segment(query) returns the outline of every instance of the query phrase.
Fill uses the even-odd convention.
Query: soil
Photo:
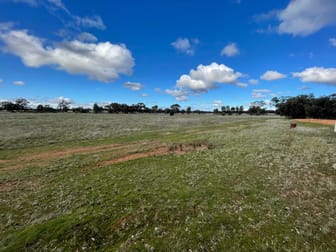
[[[126,156],[116,158],[111,160],[100,163],[101,166],[108,166],[108,165],[120,163],[142,158],[156,156],[160,156],[169,154],[182,155],[192,151],[200,151],[207,150],[209,149],[207,145],[203,144],[198,145],[196,146],[189,144],[178,144],[180,145],[176,145],[169,148],[165,146],[162,146],[150,151],[143,152],[125,155]]]
[[[325,125],[331,125],[331,126],[335,125],[336,120],[322,119],[295,119],[295,121],[300,122],[304,122],[315,123]]]
[[[122,144],[114,144],[73,148],[56,151],[48,151],[36,154],[23,156],[16,160],[1,160],[0,164],[5,162],[9,165],[0,169],[3,171],[7,170],[20,169],[27,167],[27,164],[36,166],[37,167],[42,167],[48,165],[48,163],[56,159],[78,154],[90,154],[102,152],[112,152],[116,151],[122,154],[110,160],[99,162],[95,165],[96,168],[129,161],[142,158],[156,156],[160,156],[168,154],[182,155],[194,151],[202,151],[210,149],[207,144],[175,144],[170,147],[163,145],[158,142],[150,141],[141,142]]]

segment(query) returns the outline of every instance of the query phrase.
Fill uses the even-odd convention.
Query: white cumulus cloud
[[[140,83],[136,82],[127,82],[123,84],[124,87],[129,89],[133,91],[138,91],[142,89],[143,87],[144,86]]]
[[[268,81],[270,81],[282,79],[288,77],[284,74],[280,73],[276,71],[270,70],[266,71],[260,78],[260,79]]]
[[[238,79],[243,76],[241,72],[236,72],[231,68],[223,64],[218,64],[214,62],[209,65],[200,65],[195,69],[190,70],[189,74],[184,74],[177,80],[175,85],[175,89],[170,89],[166,90],[166,93],[174,96],[178,99],[183,99],[187,98],[190,94],[198,94],[208,92],[208,90],[218,87],[218,84],[233,84],[240,87],[246,87],[247,84],[242,83],[238,82]]]
[[[301,72],[296,72],[292,73],[293,77],[299,78],[302,82],[308,82],[319,83],[323,84],[336,85],[336,68],[313,67],[309,68],[308,68]]]
[[[52,66],[56,68],[72,74],[77,74],[86,75],[91,79],[106,82],[110,82],[116,80],[120,74],[131,74],[134,61],[130,51],[122,44],[119,45],[108,42],[92,43],[86,43],[78,40],[64,41],[60,43],[50,43],[38,37],[29,34],[27,30],[0,30],[0,41],[4,43],[3,51],[19,56],[26,66],[31,67]]]
[[[195,92],[200,92],[215,88],[215,83],[232,84],[236,84],[239,77],[243,76],[240,72],[236,72],[231,68],[223,64],[218,64],[214,62],[209,65],[199,65],[196,70],[192,69],[189,73],[189,75],[182,75],[179,80],[176,81],[176,86],[180,88],[186,88],[191,90]]]
[[[336,0],[291,0],[287,7],[283,10],[278,13],[278,18],[280,21],[278,28],[279,33],[286,33],[294,35],[306,36],[318,31],[324,27],[336,24]]]
[[[221,56],[225,56],[230,57],[236,56],[240,54],[239,48],[237,47],[236,43],[231,43],[227,45],[222,49],[221,54]]]
[[[195,46],[200,43],[198,39],[179,38],[177,40],[171,43],[171,44],[177,51],[191,56],[195,54]]]
[[[25,84],[25,82],[20,80],[16,81],[13,81],[12,84],[18,86],[24,86]]]

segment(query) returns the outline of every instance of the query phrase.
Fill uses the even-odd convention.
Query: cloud
[[[219,100],[214,100],[212,104],[213,107],[216,108],[220,108],[224,105],[223,101]]]
[[[278,32],[281,34],[285,33],[294,35],[305,36],[312,34],[327,26],[334,25],[336,24],[336,1],[334,0],[292,0],[285,9],[278,13],[278,18],[280,21],[278,28]]]
[[[71,13],[66,7],[62,0],[8,0],[17,3],[24,3],[34,7],[37,6],[43,6],[50,13],[56,16],[65,23],[68,23],[68,27],[75,26],[79,26],[74,28],[78,30],[78,27],[90,28],[94,28],[102,30],[103,30],[107,29],[102,19],[99,15],[89,16],[83,17],[77,16]],[[64,20],[64,16],[58,15],[55,13],[58,11],[62,11],[66,13],[67,15],[67,19],[71,19],[66,21]]]
[[[299,78],[302,82],[308,82],[319,83],[323,84],[336,85],[336,68],[313,67],[309,68],[308,68],[301,72],[296,72],[292,73],[293,77]]]
[[[298,89],[301,90],[307,90],[312,89],[310,87],[306,86],[302,86]]]
[[[0,31],[7,31],[11,29],[14,25],[14,23],[12,22],[0,22]]]
[[[147,97],[150,96],[146,93],[143,93],[142,92],[141,97]]]
[[[335,47],[336,47],[336,38],[330,38],[329,40],[329,44]]]
[[[219,86],[216,84],[233,84],[242,87],[246,87],[247,84],[242,83],[238,82],[238,79],[243,76],[240,72],[236,72],[231,68],[228,67],[223,64],[218,64],[214,62],[209,65],[199,65],[196,70],[192,69],[188,74],[184,74],[177,80],[175,85],[175,89],[169,89],[165,91],[166,93],[176,97],[177,99],[181,99],[185,100],[186,97],[192,94],[196,95],[202,93],[208,92],[208,90],[217,88]]]
[[[2,79],[0,79],[0,83],[3,83],[5,81]]]
[[[62,96],[55,98],[40,102],[38,102],[38,104],[43,104],[48,105],[56,109],[61,102],[68,105],[71,105],[71,104],[75,106],[78,105],[73,99]],[[37,102],[35,102],[36,105]],[[68,106],[70,107],[72,106]]]
[[[37,6],[38,4],[37,0],[11,0],[12,2],[17,3],[22,3],[27,4],[31,6]]]
[[[260,78],[260,79],[268,81],[270,81],[282,79],[288,77],[284,74],[282,74],[276,71],[269,70],[265,72]]]
[[[25,84],[25,82],[23,81],[18,80],[20,81],[13,81],[12,84],[18,86],[24,86]]]
[[[248,86],[248,84],[246,83],[238,82],[237,81],[236,86],[243,88],[247,88]]]
[[[277,17],[279,13],[279,10],[272,10],[267,13],[266,13],[255,15],[253,17],[254,22],[259,23],[260,23],[271,20]]]
[[[132,82],[127,82],[123,84],[124,87],[129,89],[133,91],[138,91],[142,89],[143,87],[144,86],[140,83]]]
[[[102,30],[105,30],[106,28],[105,24],[104,24],[102,19],[100,16],[84,17],[74,16],[75,22],[78,26],[81,26],[87,28],[94,28]]]
[[[53,100],[56,101],[57,103],[61,102],[64,102],[70,104],[75,102],[70,98],[64,97],[65,96],[61,96]]]
[[[190,70],[189,75],[182,75],[176,83],[177,87],[191,90],[196,93],[205,92],[216,87],[215,83],[230,84],[237,84],[237,79],[243,75],[238,72],[236,72],[232,69],[223,64],[218,64],[214,62],[209,65],[199,65],[196,70]]]
[[[65,6],[61,0],[47,0],[47,2],[53,5],[53,8],[60,9],[64,11],[68,14],[71,15],[69,11]]]
[[[195,54],[195,46],[200,43],[198,39],[193,39],[189,40],[188,38],[178,38],[178,39],[170,44],[179,52],[192,56]]]
[[[85,41],[88,42],[95,42],[99,40],[92,34],[87,32],[83,32],[81,33],[77,36],[78,40],[85,42]]]
[[[271,90],[267,89],[254,89],[252,93],[252,98],[258,99],[261,98],[265,98],[267,94],[271,93]]]
[[[240,54],[240,52],[236,44],[237,43],[231,43],[227,45],[223,48],[221,52],[221,56],[225,56],[230,57],[236,56]]]
[[[179,89],[167,89],[166,88],[165,93],[171,95],[175,97],[177,101],[184,101],[188,100],[189,93],[187,91]]]
[[[8,53],[18,56],[26,66],[31,67],[51,66],[69,73],[74,74],[86,75],[91,79],[106,82],[112,82],[118,78],[120,74],[131,74],[134,63],[131,53],[123,44],[117,45],[109,42],[91,43],[87,43],[77,40],[67,41],[51,44],[44,40],[35,36],[28,34],[28,30],[0,30],[0,39],[4,44],[3,50]]]
[[[250,78],[249,83],[253,85],[257,85],[259,82],[259,80],[257,79],[251,79]]]

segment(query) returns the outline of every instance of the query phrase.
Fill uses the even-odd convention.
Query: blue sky
[[[60,98],[72,100],[73,105],[91,106],[95,102],[102,103],[117,102],[130,104],[144,102],[147,106],[158,105],[165,108],[177,102],[183,107],[190,106],[194,109],[210,110],[225,105],[248,107],[252,101],[269,100],[275,96],[292,96],[300,94],[328,95],[336,92],[336,1],[332,0],[176,0],[71,1],[62,0],[0,0],[0,100],[11,100],[22,97],[29,99],[32,105],[41,104],[56,104]]]

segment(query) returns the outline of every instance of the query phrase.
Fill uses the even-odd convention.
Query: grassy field
[[[306,123],[299,123],[297,128],[289,130],[289,120],[277,117],[223,116],[207,115],[155,115],[67,114],[36,114],[0,113],[0,251],[216,251],[336,251],[336,136],[332,126],[322,126]]]

